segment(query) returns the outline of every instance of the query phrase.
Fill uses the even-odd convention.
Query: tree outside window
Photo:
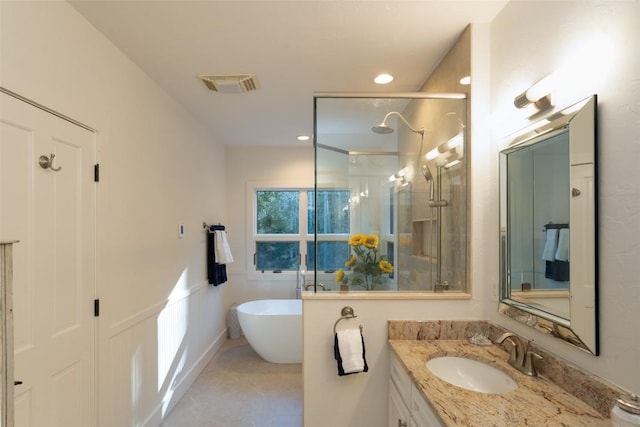
[[[349,190],[319,190],[317,196],[317,207],[314,191],[306,190],[292,190],[260,189],[255,192],[256,213],[255,226],[255,251],[254,264],[257,271],[267,272],[297,271],[302,263],[307,270],[316,269],[315,260],[318,259],[318,271],[334,271],[342,267],[349,254],[349,249],[347,241],[350,229]],[[317,258],[314,235],[315,217],[317,208],[318,227]]]

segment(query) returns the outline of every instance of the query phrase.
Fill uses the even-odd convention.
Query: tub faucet
[[[310,282],[306,284],[304,289],[307,290],[313,287],[314,285],[314,283],[312,282]],[[325,290],[325,288],[324,284],[320,283],[319,283],[316,285],[324,290]]]
[[[538,354],[529,350],[529,345],[530,341],[523,342],[518,336],[510,332],[506,332],[499,336],[496,341],[496,344],[501,344],[505,341],[511,342],[510,356],[508,363],[524,374],[530,376],[537,376],[537,372],[535,368],[534,358],[540,360],[543,358]]]
[[[305,270],[306,269],[302,268],[298,270],[297,275],[296,282],[297,280],[296,289],[296,299],[301,299],[302,295],[301,296],[302,288],[305,283]]]

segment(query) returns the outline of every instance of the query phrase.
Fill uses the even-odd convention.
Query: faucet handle
[[[526,351],[523,369],[523,373],[530,376],[537,376],[537,371],[535,367],[534,359],[540,360],[544,359],[540,355],[532,351]]]

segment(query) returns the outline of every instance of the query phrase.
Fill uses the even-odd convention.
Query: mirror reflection
[[[466,97],[462,94],[440,94],[416,93],[375,95],[359,94],[328,94],[315,97],[316,194],[320,195],[327,191],[344,193],[347,201],[341,205],[317,204],[316,257],[322,257],[322,247],[333,241],[332,252],[342,254],[331,258],[331,262],[317,262],[316,283],[322,283],[324,289],[343,290],[389,291],[466,292],[467,254],[467,196]],[[321,222],[340,216],[347,216],[348,232],[335,230],[328,224],[320,228]],[[359,244],[355,236],[373,237],[376,243]],[[379,268],[380,260],[389,263]]]
[[[510,259],[509,278],[511,297],[516,300],[538,306],[566,319],[570,319],[569,306],[569,208],[569,167],[569,135],[566,129],[558,134],[514,151],[507,156],[508,184],[507,192]]]
[[[596,100],[595,96],[553,115],[552,119],[539,122],[535,129],[516,138],[500,153],[501,253],[501,302],[501,311],[532,326],[537,326],[593,353],[597,353],[595,214],[596,210],[595,187],[595,110]],[[551,322],[544,325],[537,323],[541,319]]]

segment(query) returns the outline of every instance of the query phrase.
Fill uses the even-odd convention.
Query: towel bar
[[[218,230],[225,230],[225,226],[219,223],[216,225],[209,225],[205,222],[203,222],[203,229],[206,229],[207,232],[210,232]]]
[[[346,306],[342,308],[341,312],[341,316],[334,324],[333,329],[334,335],[337,333],[336,328],[339,322],[346,319],[356,318],[358,316],[354,314],[353,308],[349,306]],[[363,325],[359,325],[360,332],[362,333],[363,327]]]
[[[545,231],[549,229],[554,229],[569,228],[569,224],[567,223],[554,223],[550,222],[546,224],[545,224],[542,231]]]

